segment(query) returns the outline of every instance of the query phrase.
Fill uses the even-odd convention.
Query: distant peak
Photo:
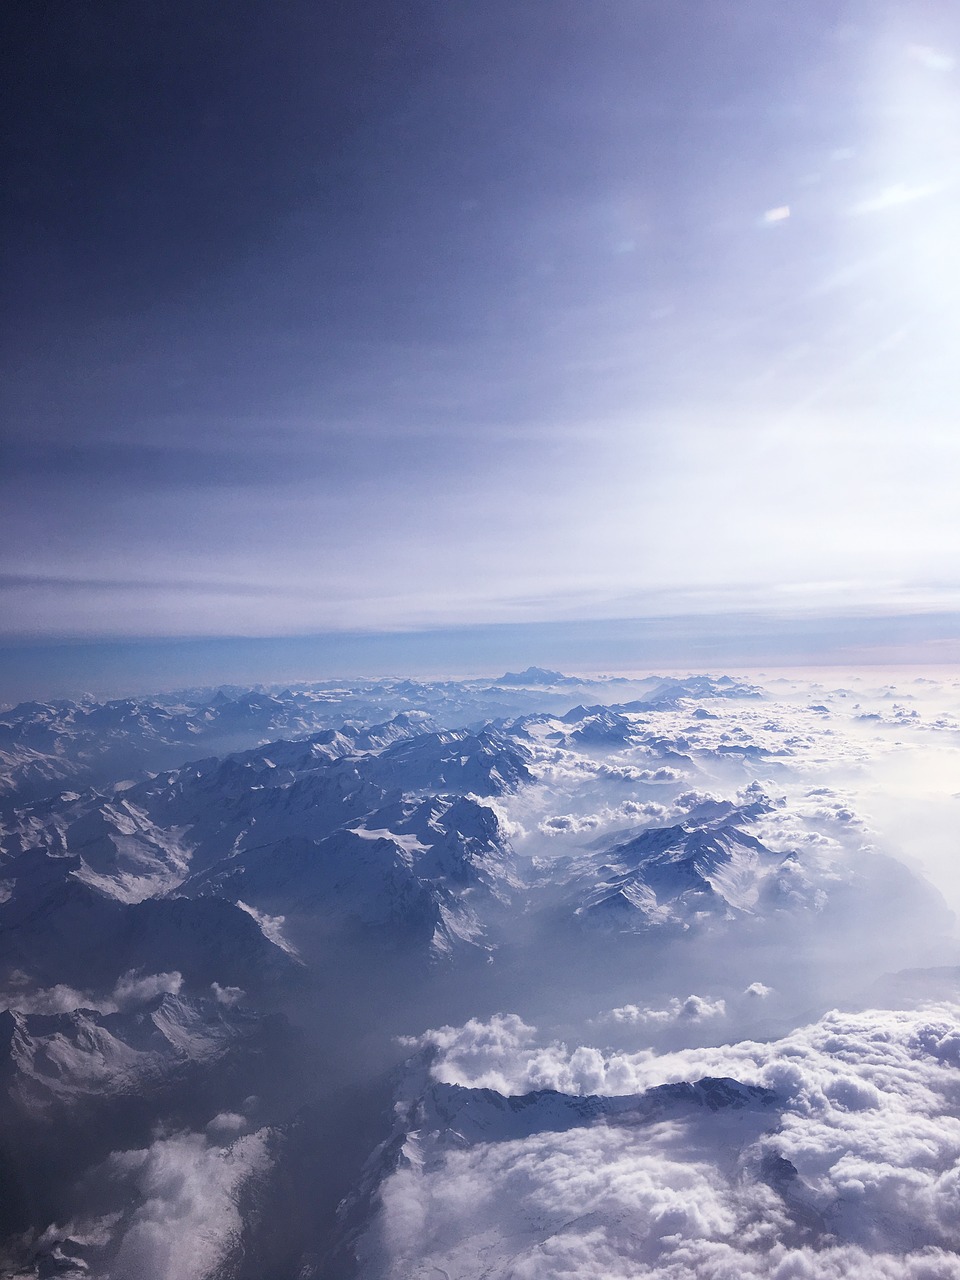
[[[522,672],[506,672],[497,682],[502,684],[547,685],[571,682],[571,678],[566,676],[561,672],[534,666],[530,666]]]

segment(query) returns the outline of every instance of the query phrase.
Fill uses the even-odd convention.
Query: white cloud
[[[125,1009],[148,1001],[163,993],[179,993],[183,982],[182,975],[177,971],[146,975],[130,969],[118,979],[112,994],[112,1000],[119,1009]]]
[[[545,835],[575,835],[598,828],[601,822],[600,816],[593,814],[581,815],[567,814],[549,816],[538,824],[538,830]]]
[[[504,1093],[514,1092],[502,1070],[504,1063],[515,1063],[524,1050],[533,1043],[537,1029],[527,1024],[516,1014],[495,1014],[487,1023],[473,1018],[461,1027],[446,1026],[428,1031],[417,1037],[403,1037],[400,1042],[412,1049],[433,1050],[437,1058],[433,1073],[436,1079],[451,1083],[469,1083],[471,1087],[490,1087]]]
[[[945,188],[939,182],[912,186],[904,183],[898,183],[884,188],[874,195],[852,206],[849,211],[853,216],[880,212],[906,204],[931,198],[942,193]]]
[[[108,1280],[206,1280],[238,1245],[242,1226],[238,1197],[244,1183],[270,1166],[266,1130],[239,1138],[229,1146],[212,1146],[199,1134],[181,1134],[159,1139],[146,1149],[113,1153],[99,1172],[126,1193],[127,1203],[137,1206],[124,1214],[114,1233],[113,1258],[106,1273]],[[222,1125],[217,1136],[225,1136]]]
[[[215,981],[211,985],[211,989],[215,998],[218,1003],[228,1006],[233,1006],[240,1002],[245,997],[246,993],[242,988],[235,986],[223,986]]]
[[[549,836],[562,835],[578,835],[622,823],[645,826],[667,821],[676,814],[676,808],[653,801],[646,802],[627,800],[615,806],[606,806],[596,812],[581,814],[572,813],[551,815],[538,823],[537,829],[541,834]]]
[[[64,984],[58,984],[52,987],[31,989],[31,981],[24,975],[12,974],[12,989],[0,995],[0,1007],[14,1008],[23,1013],[45,1015],[71,1012],[79,1008],[88,1008],[104,1013],[111,1013],[135,1008],[166,992],[176,994],[181,990],[183,979],[178,971],[150,974],[130,969],[118,979],[112,991],[106,996],[76,989]]]
[[[205,1128],[206,1134],[214,1140],[223,1140],[234,1137],[248,1127],[248,1120],[244,1115],[233,1112],[221,1112],[208,1122]]]
[[[63,984],[58,984],[52,987],[33,990],[18,985],[0,994],[0,1007],[14,1009],[23,1013],[48,1015],[68,1012],[82,1007],[103,1009],[104,1002],[87,993],[82,992]]]
[[[686,999],[672,998],[664,1008],[641,1007],[631,1004],[612,1009],[606,1017],[617,1023],[648,1025],[667,1025],[680,1022],[693,1023],[709,1019],[722,1018],[727,1014],[724,999],[711,1000],[691,993]]]
[[[591,1046],[537,1045],[534,1030],[513,1014],[428,1033],[416,1042],[435,1051],[432,1074],[436,1080],[516,1094],[550,1086],[573,1094],[640,1092],[659,1084],[719,1075],[772,1089],[779,1100],[776,1111],[675,1106],[644,1121],[624,1117],[563,1132],[536,1132],[521,1140],[468,1142],[420,1132],[419,1156],[385,1181],[380,1214],[364,1243],[365,1276],[413,1280],[446,1272],[466,1280],[592,1275],[677,1280],[954,1280],[960,1279],[960,1006],[951,1003],[908,1012],[833,1013],[772,1043],[751,1042],[668,1053],[607,1054]]]
[[[298,953],[295,948],[287,939],[284,932],[285,915],[271,915],[256,908],[238,899],[236,905],[255,920],[264,936],[268,940],[291,956],[297,957]]]

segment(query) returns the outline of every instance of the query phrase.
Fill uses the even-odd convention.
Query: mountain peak
[[[522,672],[505,672],[496,683],[510,685],[523,685],[550,686],[558,684],[571,684],[580,683],[573,678],[565,676],[562,672],[535,666],[530,666]]]

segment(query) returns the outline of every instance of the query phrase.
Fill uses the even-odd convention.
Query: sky
[[[190,4],[5,5],[3,276],[0,646],[43,667],[56,645],[81,655],[136,642],[463,633],[485,629],[649,619],[770,618],[928,618],[941,641],[960,612],[956,326],[959,310],[960,15],[947,0],[481,0],[477,3],[202,0]]]

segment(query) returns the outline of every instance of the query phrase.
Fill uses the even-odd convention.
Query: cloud
[[[712,1001],[691,993],[686,999],[672,998],[665,1008],[649,1008],[630,1004],[613,1009],[604,1018],[619,1023],[649,1025],[667,1025],[679,1022],[695,1023],[708,1019],[723,1018],[727,1013],[724,999]]]
[[[433,1071],[434,1078],[449,1083],[469,1084],[473,1087],[488,1087],[504,1092],[512,1092],[507,1075],[501,1071],[505,1063],[515,1063],[534,1039],[537,1029],[525,1023],[518,1015],[497,1013],[487,1022],[473,1018],[461,1027],[446,1026],[428,1031],[417,1037],[402,1037],[400,1043],[413,1050],[432,1050],[436,1059]]]
[[[960,1276],[960,1118],[960,1004],[939,1004],[912,1012],[873,1010],[857,1014],[835,1012],[772,1043],[750,1042],[667,1053],[607,1054],[590,1046],[537,1045],[534,1029],[512,1014],[428,1033],[416,1042],[433,1050],[432,1075],[436,1080],[516,1094],[550,1086],[573,1094],[640,1092],[667,1082],[722,1076],[774,1090],[777,1112],[674,1106],[645,1119],[612,1118],[564,1132],[533,1132],[528,1138],[495,1142],[419,1132],[409,1160],[382,1186],[378,1219],[364,1241],[365,1274],[395,1280],[447,1273],[463,1277],[642,1276],[660,1280],[958,1280]]]
[[[232,1006],[237,1004],[245,997],[246,993],[242,988],[234,986],[222,986],[217,982],[212,982],[211,989],[217,1002],[227,1006]]]
[[[112,999],[118,1009],[124,1009],[144,1003],[163,993],[179,994],[183,981],[182,976],[178,971],[148,975],[131,970],[121,976],[114,988]]]
[[[234,1112],[220,1112],[204,1126],[206,1134],[215,1141],[234,1137],[248,1126],[248,1120],[244,1115]]]
[[[523,824],[509,814],[506,798],[491,796],[481,797],[468,791],[463,798],[482,804],[496,815],[498,828],[501,835],[506,841],[525,837],[527,832]]]
[[[928,69],[941,72],[949,72],[955,69],[957,64],[954,56],[930,46],[915,44],[909,44],[906,49],[907,55]]]
[[[227,1148],[209,1147],[199,1135],[184,1135],[158,1141],[146,1150],[115,1154],[109,1161],[111,1175],[126,1180],[140,1201],[125,1227],[116,1259],[110,1270],[110,1280],[136,1276],[142,1280],[203,1280],[237,1243],[242,1225],[237,1199],[240,1188],[254,1174],[269,1166],[265,1133],[245,1136]]]
[[[207,1126],[213,1142],[196,1133],[181,1133],[158,1138],[148,1148],[115,1152],[87,1176],[84,1186],[98,1198],[112,1201],[99,1215],[48,1228],[34,1248],[39,1255],[55,1255],[60,1247],[93,1261],[92,1269],[106,1280],[209,1280],[240,1246],[242,1225],[239,1196],[251,1179],[266,1173],[271,1163],[268,1129],[230,1140],[247,1121],[232,1113],[222,1113]],[[89,1263],[79,1262],[78,1274],[91,1270]]]
[[[940,195],[945,190],[942,183],[930,183],[912,186],[904,183],[898,183],[884,188],[874,195],[850,207],[849,213],[855,216],[880,212]]]
[[[291,956],[297,957],[298,953],[295,948],[286,938],[284,933],[285,915],[269,915],[242,901],[237,901],[236,905],[255,920],[264,936],[268,940]]]
[[[103,1004],[94,997],[63,984],[58,984],[49,988],[42,988],[31,991],[27,988],[14,984],[12,988],[0,994],[0,1007],[17,1010],[24,1013],[49,1015],[69,1012],[81,1007],[94,1008],[101,1008]]]
[[[593,814],[582,815],[564,814],[562,815],[553,815],[545,819],[538,824],[538,830],[545,835],[572,834],[576,835],[589,830],[593,830],[601,825],[601,819],[599,815]]]
[[[607,806],[597,812],[582,814],[558,814],[549,816],[538,823],[537,830],[544,835],[578,835],[623,822],[646,825],[667,821],[676,814],[676,807],[664,805],[653,801],[647,802],[629,800],[614,806]]]
[[[574,837],[615,826],[714,820],[723,805],[732,818],[734,806],[754,811],[738,815],[741,822],[760,819],[765,804],[771,811],[755,832],[762,841],[768,831],[772,848],[784,849],[823,846],[835,854],[845,842],[872,835],[857,809],[855,793],[822,785],[840,769],[862,770],[887,745],[869,740],[846,712],[825,716],[810,706],[811,686],[803,685],[793,695],[803,703],[783,699],[747,705],[715,703],[715,713],[707,718],[692,717],[688,707],[626,715],[636,723],[637,742],[611,753],[587,744],[558,746],[543,739],[531,743],[537,784],[511,803],[510,813],[530,832],[545,837]],[[688,762],[678,765],[678,754]]]
[[[102,1013],[112,1013],[135,1008],[166,992],[178,994],[184,980],[178,971],[149,974],[136,970],[128,970],[118,980],[109,995],[100,995],[61,984],[48,988],[30,989],[30,979],[24,975],[13,973],[11,989],[0,995],[0,1007],[13,1008],[28,1014],[55,1014],[69,1012],[79,1008],[95,1009]]]

